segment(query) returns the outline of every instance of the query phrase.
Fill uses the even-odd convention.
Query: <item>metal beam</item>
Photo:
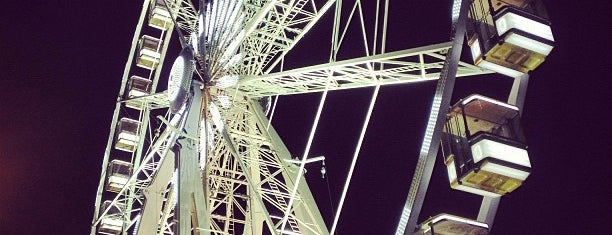
[[[159,227],[161,226],[157,223],[160,221],[160,212],[162,208],[164,200],[164,194],[174,172],[175,164],[174,154],[169,153],[161,162],[155,176],[152,180],[153,181],[144,191],[145,202],[141,209],[141,215],[139,225],[135,230],[135,235],[156,234]]]
[[[179,231],[178,235],[183,235],[192,234],[192,230],[196,230],[195,234],[209,234],[210,222],[210,217],[206,197],[203,188],[203,183],[199,167],[199,151],[198,146],[199,138],[199,125],[202,117],[203,103],[203,97],[201,88],[202,84],[194,81],[192,84],[192,94],[191,101],[187,106],[189,110],[183,131],[185,132],[183,138],[179,138],[177,142],[179,148],[176,161],[178,164],[177,170],[178,174],[178,201],[176,211],[179,227]],[[195,228],[202,228],[205,230],[198,230]]]
[[[267,73],[288,53],[319,20],[327,11],[336,0],[319,1],[311,0],[296,0],[288,2],[272,0],[265,5],[245,28],[245,38],[241,40],[241,51],[251,55],[243,64],[240,69],[240,74],[248,74],[253,75]],[[317,4],[317,2],[325,2],[322,4]]]
[[[514,79],[513,85],[508,98],[508,103],[517,106],[521,115],[523,113],[524,103],[528,85],[529,75],[525,74]],[[493,224],[501,198],[502,197],[497,197],[493,198],[489,197],[483,197],[478,215],[477,220],[488,224],[490,231],[492,228]]]
[[[446,118],[447,109],[450,105],[450,101],[452,94],[464,40],[466,29],[466,22],[470,1],[464,0],[455,0],[453,4],[452,23],[452,33],[453,43],[442,69],[430,111],[429,118],[416,169],[412,181],[407,199],[396,231],[396,235],[402,235],[413,234],[416,227],[419,216],[433,170],[440,145],[440,137]]]
[[[287,167],[282,171],[282,175],[288,188],[293,188],[297,181],[300,180],[298,187],[297,194],[301,198],[300,202],[294,204],[292,210],[295,212],[296,216],[302,220],[298,225],[302,234],[320,234],[322,235],[329,234],[329,232],[308,185],[305,178],[302,176],[297,175],[297,171],[288,169],[291,167]],[[289,151],[278,134],[272,126],[271,126],[264,131],[265,135],[269,138],[275,151],[280,161],[288,162],[292,160],[291,155]],[[257,108],[254,109],[259,125],[263,127],[268,121],[260,105],[255,102],[250,103]],[[324,157],[317,157],[310,159],[311,161],[324,159]]]
[[[253,75],[246,75],[239,80],[238,89],[251,98],[279,95],[287,95],[316,92],[322,92],[328,86],[328,90],[336,90],[385,85],[418,82],[438,79],[443,68],[446,53],[451,46],[450,42],[415,48],[329,63],[312,66],[281,72],[257,76]],[[457,62],[457,77],[468,76],[493,73],[492,72],[463,62]],[[421,57],[426,57],[426,60]]]
[[[245,75],[238,82],[238,89],[247,97],[256,98],[277,95],[287,95],[318,92],[322,92],[330,78],[329,90],[339,90],[384,85],[401,84],[434,80],[439,78],[447,52],[450,48],[452,42],[447,42],[409,49],[335,62],[317,65],[275,73],[260,75]],[[167,95],[165,91],[151,95],[139,97],[125,101],[130,104],[142,107],[146,106],[152,109],[168,108]],[[493,73],[494,72],[463,62],[459,62],[456,77],[473,76]],[[378,79],[373,79],[374,75]]]

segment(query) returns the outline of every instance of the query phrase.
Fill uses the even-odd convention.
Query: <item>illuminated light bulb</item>
[[[551,28],[549,25],[528,18],[511,11],[503,11],[500,15],[495,21],[495,25],[497,30],[498,35],[502,35],[508,31],[512,29],[517,29],[524,32],[537,36],[550,41],[554,41],[554,39]]]
[[[215,86],[219,88],[224,89],[235,86],[237,84],[239,77],[238,75],[226,75],[218,79]]]
[[[218,108],[213,102],[209,103],[209,108],[211,116],[212,116],[213,122],[220,131],[222,131],[224,126],[223,125],[221,114]]]

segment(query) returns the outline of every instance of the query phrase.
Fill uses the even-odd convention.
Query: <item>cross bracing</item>
[[[333,90],[349,89],[382,85],[401,84],[433,80],[438,79],[445,59],[445,54],[450,47],[450,42],[393,52],[312,66],[280,72],[261,75],[243,75],[237,84],[238,91],[248,97],[253,98],[280,95],[290,95],[307,93],[320,92],[326,89]],[[167,103],[164,92],[154,95],[135,98],[126,102],[136,103],[141,102],[147,104],[153,109],[167,107]],[[468,63],[460,62],[457,74],[458,77],[473,76],[492,73],[491,71],[477,67]],[[235,87],[230,87],[224,93],[234,93]]]
[[[213,51],[209,52],[207,56],[209,62],[216,63],[221,60],[228,60],[230,56],[238,53],[242,54],[242,61],[237,69],[239,74],[259,74],[266,73],[273,69],[281,60],[303,37],[327,11],[336,0],[307,0],[283,1],[278,0],[260,1],[251,0],[249,1],[213,1],[208,6],[214,12],[220,12],[214,15],[208,15],[206,23],[215,25],[217,27],[210,27],[208,40]],[[177,16],[176,21],[186,40],[192,40],[188,37],[197,31],[198,24],[198,14],[195,7],[188,1],[181,1],[177,3],[166,1],[174,11]],[[241,10],[232,10],[242,6]],[[223,12],[237,12],[227,14]]]
[[[238,84],[238,89],[253,98],[259,97],[317,92],[321,92],[326,89],[335,90],[369,87],[379,85],[400,84],[438,79],[443,65],[446,51],[450,48],[450,43],[443,43],[434,45],[364,57],[301,68],[287,71],[256,76],[245,76]],[[460,63],[458,70],[458,76],[471,76],[490,73],[490,71],[465,63]]]
[[[382,53],[342,61],[338,61],[286,71],[276,72],[283,59],[314,26],[336,1],[332,0],[299,0],[287,1],[229,0],[211,2],[205,24],[213,25],[206,28],[206,54],[196,58],[200,64],[209,68],[199,70],[199,76],[209,76],[210,82],[193,91],[202,95],[201,107],[197,107],[202,119],[198,129],[185,131],[186,118],[183,113],[161,117],[151,114],[162,112],[169,106],[167,92],[155,92],[168,43],[170,33],[162,30],[166,39],[155,50],[161,56],[155,69],[151,71],[153,87],[149,94],[135,97],[127,97],[123,94],[134,58],[138,56],[135,41],[126,68],[117,107],[136,114],[141,124],[137,133],[141,140],[131,158],[134,169],[127,183],[115,194],[97,194],[111,202],[108,208],[100,208],[100,199],[97,199],[92,232],[108,218],[120,219],[120,234],[178,234],[184,223],[177,201],[183,193],[179,187],[176,156],[172,150],[179,139],[187,139],[201,151],[194,159],[199,169],[193,180],[201,192],[191,192],[204,202],[205,212],[193,221],[203,218],[208,222],[192,224],[189,229],[198,234],[325,234],[329,233],[305,180],[298,172],[298,166],[291,162],[289,152],[271,125],[257,99],[268,96],[288,95],[407,83],[438,79],[451,42],[392,52]],[[200,26],[198,8],[190,1],[146,0],[141,21],[151,4],[166,4],[173,21],[168,23],[170,31],[174,22],[187,43],[191,43]],[[459,63],[456,76],[469,76],[491,73],[467,63]],[[236,84],[222,88],[218,82],[223,76],[237,76]],[[108,152],[116,138],[112,129],[109,140]],[[140,38],[142,21],[135,33],[135,39]],[[116,125],[119,112],[116,111],[111,129]],[[106,171],[100,180],[103,186]],[[194,214],[202,208],[192,208]],[[236,66],[230,63],[237,57]],[[291,191],[298,184],[297,193]],[[109,158],[112,154],[106,153],[104,158]]]

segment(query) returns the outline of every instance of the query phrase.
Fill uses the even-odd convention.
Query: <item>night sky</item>
[[[88,234],[103,155],[120,81],[141,6],[141,1],[42,1],[38,3],[5,3],[1,9],[0,36],[0,234]],[[548,8],[556,43],[555,48],[544,64],[531,74],[522,122],[528,143],[533,172],[522,187],[502,199],[492,234],[605,234],[612,219],[612,182],[609,169],[612,140],[608,122],[610,105],[610,41],[605,37],[611,30],[603,6],[610,3],[597,4],[592,1],[548,1]],[[395,229],[410,184],[436,82],[382,87],[340,222],[338,234],[391,234]],[[307,176],[324,217],[331,224],[330,197],[335,208],[373,88],[330,92],[314,143],[311,156],[325,155],[329,182],[321,178],[317,164],[309,166]],[[387,52],[444,42],[450,38],[450,1],[396,0],[392,2]],[[281,97],[273,123],[294,156],[302,156],[320,94]],[[441,159],[434,172],[420,221],[439,213],[448,213],[475,218],[480,205],[479,197],[450,190]],[[328,47],[320,45],[330,39],[325,32],[332,26],[319,24],[286,59],[288,68],[327,62]],[[512,79],[498,75],[458,79],[452,102],[473,93],[479,93],[505,101]],[[178,54],[178,50],[168,50],[168,59]],[[165,90],[165,84],[161,83],[157,90]],[[323,22],[331,19],[331,10]],[[346,56],[350,57],[354,51],[348,50]]]

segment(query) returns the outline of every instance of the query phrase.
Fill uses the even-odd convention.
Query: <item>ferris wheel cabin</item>
[[[171,15],[165,5],[164,0],[155,0],[150,3],[149,18],[148,25],[152,27],[156,28],[160,30],[168,30],[172,24],[172,20]],[[169,0],[167,4],[174,4],[175,1]]]
[[[109,172],[106,187],[106,191],[118,193],[128,182],[132,172],[133,166],[130,162],[121,161],[121,160],[114,159],[109,163],[108,172]]]
[[[138,145],[140,138],[138,134],[140,123],[139,121],[127,118],[121,118],[118,125],[118,133],[117,138],[115,144],[116,149],[128,152],[134,152]]]
[[[479,66],[512,77],[516,77],[535,69],[543,62],[553,49],[554,39],[546,11],[540,0],[475,0],[472,4],[469,14],[467,37],[474,63]]]
[[[123,220],[122,210],[126,208],[124,203],[116,203],[114,204],[109,200],[103,202],[100,213],[108,210],[108,213],[104,214],[101,218],[100,224],[98,228],[98,233],[108,235],[116,235],[120,234],[123,230],[124,221]]]
[[[138,45],[138,57],[136,62],[137,66],[143,68],[151,70],[155,70],[160,60],[161,55],[160,51],[162,40],[148,35],[145,35],[140,38]]]
[[[151,93],[151,87],[152,81],[149,79],[134,75],[129,78],[128,85],[128,96],[129,98],[133,98],[148,95]]]
[[[443,133],[442,144],[451,188],[490,197],[497,197],[513,191],[520,186],[530,173],[531,166],[520,124],[518,108],[514,106],[480,95],[472,95],[456,103],[447,115],[447,119]]]

